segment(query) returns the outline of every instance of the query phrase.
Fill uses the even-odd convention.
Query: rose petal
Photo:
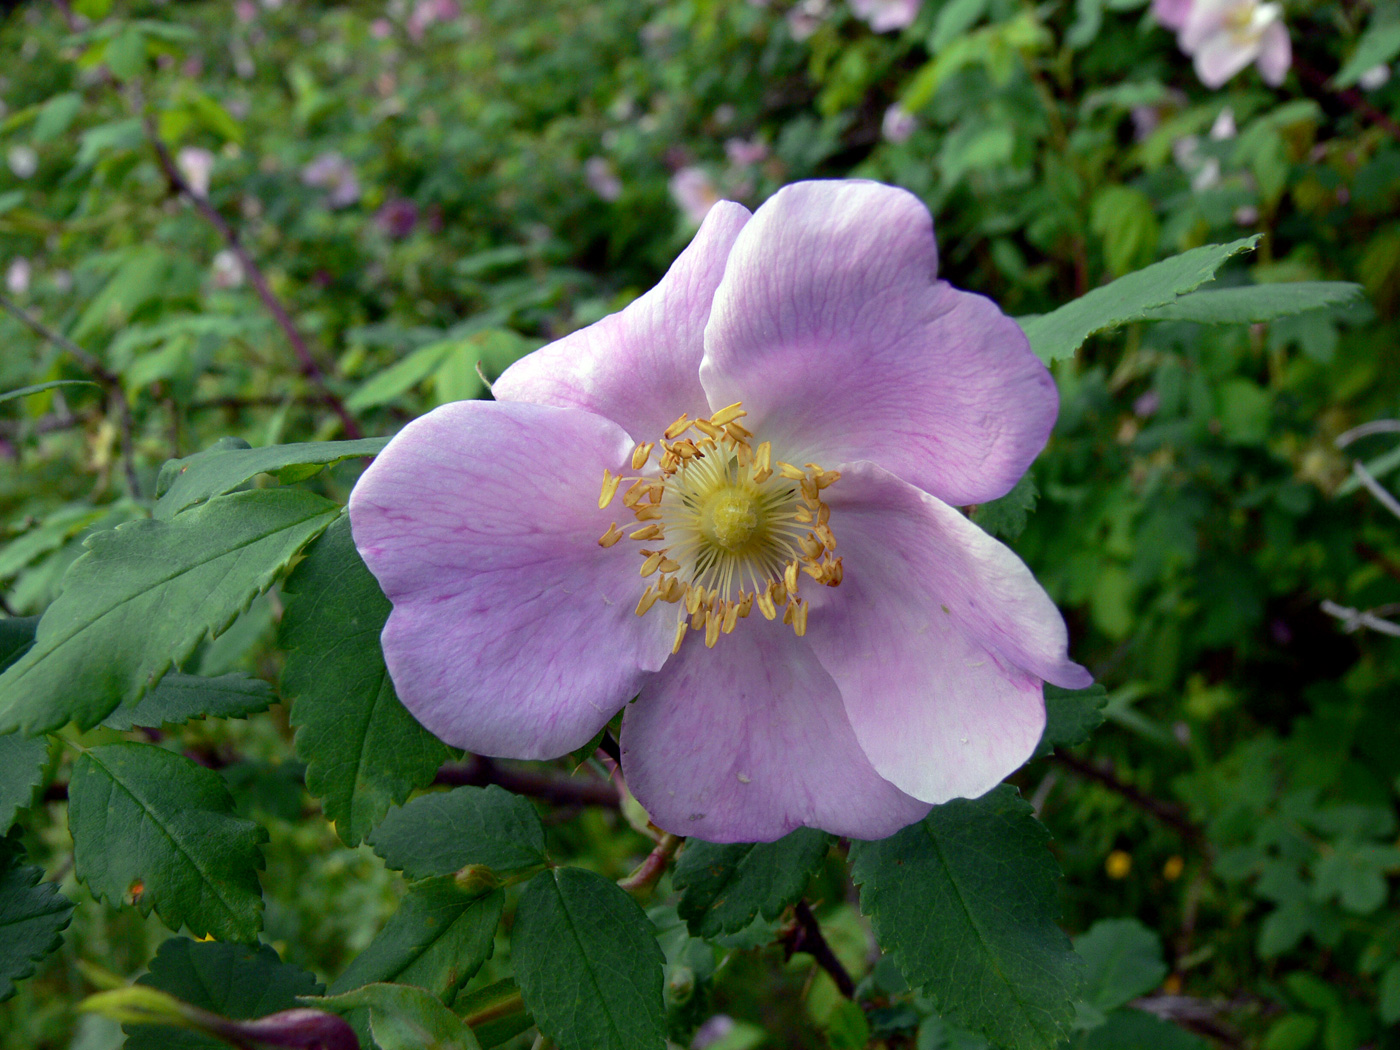
[[[554,758],[586,742],[666,659],[673,636],[667,624],[633,613],[642,589],[634,542],[603,549],[597,541],[618,514],[596,507],[604,467],[616,470],[630,456],[631,440],[615,423],[583,411],[517,403],[468,401],[448,404],[409,424],[383,451],[356,485],[350,500],[351,529],[360,552],[394,606],[382,636],[385,658],[400,699],[427,728],[448,743],[482,754],[522,758]]]
[[[630,788],[660,828],[717,842],[771,841],[804,824],[855,838],[882,838],[923,817],[930,807],[909,797],[876,774],[858,745],[834,685],[803,640],[779,622],[768,622],[755,613],[708,650],[699,634],[691,634],[664,670],[644,683],[639,698],[625,710],[622,732],[623,771]]]
[[[656,286],[621,311],[556,341],[515,363],[492,386],[495,398],[585,409],[615,421],[637,441],[655,440],[682,413],[708,416],[708,406],[697,374],[703,350],[703,335],[713,297],[734,239],[751,215],[746,208],[733,202],[720,202],[712,208],[696,236]]]
[[[1256,64],[1264,81],[1271,86],[1281,86],[1290,68],[1292,60],[1291,43],[1286,26],[1282,22],[1276,21],[1264,28],[1260,41],[1260,50],[1256,60]]]
[[[984,502],[1006,493],[1044,445],[1057,414],[1058,396],[1048,371],[1031,352],[1021,329],[989,301],[934,280],[937,257],[930,216],[920,200],[905,191],[868,182],[806,182],[784,188],[759,209],[734,244],[706,331],[701,378],[713,406],[742,400],[751,417],[743,424],[772,444],[774,456],[798,463],[814,460],[828,467],[850,460],[870,459],[950,503]]]
[[[852,466],[824,495],[831,507],[831,524],[843,557],[844,581],[813,603],[807,635],[816,654],[838,685],[857,738],[877,771],[904,791],[929,803],[981,795],[1021,765],[1034,750],[1044,727],[1042,679],[1073,689],[1089,685],[1090,675],[1066,656],[1067,633],[1059,612],[1020,559],[953,508],[871,464]]]
[[[1259,53],[1259,43],[1237,44],[1228,32],[1222,31],[1206,38],[1195,52],[1193,58],[1196,73],[1203,84],[1212,89],[1219,88],[1253,61]]]

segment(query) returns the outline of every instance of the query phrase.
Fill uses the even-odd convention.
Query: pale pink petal
[[[1153,0],[1152,13],[1155,20],[1161,25],[1170,29],[1180,29],[1184,24],[1191,10],[1192,0]]]
[[[596,506],[604,467],[617,471],[630,455],[631,439],[615,423],[587,412],[529,404],[470,401],[448,404],[410,423],[375,460],[352,491],[349,509],[356,546],[394,606],[382,636],[386,661],[400,699],[427,728],[448,743],[482,754],[522,758],[552,758],[585,744],[668,656],[672,630],[658,617],[636,617],[634,610],[642,589],[633,540],[605,550],[597,542],[617,515]]]
[[[844,582],[814,600],[807,634],[813,652],[836,681],[859,742],[878,772],[903,790],[928,802],[979,796],[1021,765],[1034,750],[1044,727],[1043,679],[1071,689],[1090,685],[1090,675],[1067,657],[1067,632],[1059,612],[1020,559],[953,508],[867,463],[850,468],[823,495],[832,508],[831,523],[843,558]]]
[[[906,191],[869,182],[804,182],[785,187],[759,209],[735,242],[706,330],[701,379],[714,407],[742,400],[750,415],[743,424],[772,445],[774,456],[792,462],[814,461],[828,467],[850,460],[871,459],[951,504],[989,501],[1008,491],[1046,442],[1057,412],[1058,396],[1047,370],[1031,352],[1021,329],[988,300],[935,281],[937,258],[931,219],[923,203]]]
[[[1237,43],[1228,32],[1221,32],[1207,38],[1195,52],[1193,58],[1195,70],[1202,84],[1216,90],[1251,63],[1259,52],[1258,42],[1243,44]]]
[[[1178,45],[1185,54],[1191,55],[1211,37],[1224,31],[1226,19],[1231,9],[1241,3],[1248,3],[1252,0],[1195,0],[1190,4],[1178,35]]]
[[[1286,26],[1280,21],[1276,21],[1264,28],[1260,41],[1260,51],[1255,61],[1263,80],[1268,84],[1276,87],[1282,84],[1291,66],[1292,58],[1291,43]]]
[[[708,407],[698,377],[704,332],[714,291],[720,280],[732,243],[751,215],[742,205],[722,201],[713,208],[691,243],[656,286],[622,310],[547,346],[515,363],[493,385],[494,396],[501,401],[525,401],[562,407],[582,408],[614,420],[637,441],[655,440],[682,413],[708,415]]]
[[[875,773],[856,741],[835,686],[805,642],[780,623],[765,621],[756,611],[712,650],[705,648],[701,634],[691,634],[667,666],[643,685],[639,698],[626,708],[621,736],[622,764],[628,785],[657,825],[671,832],[714,841],[771,841],[804,824],[855,838],[880,839],[923,817],[929,807],[906,795]]]

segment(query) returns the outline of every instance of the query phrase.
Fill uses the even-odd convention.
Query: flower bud
[[[458,871],[454,878],[457,887],[465,893],[474,896],[482,896],[499,887],[501,883],[499,876],[488,866],[481,864],[469,864]]]
[[[694,971],[690,967],[681,965],[673,968],[667,978],[666,985],[666,997],[669,1004],[678,1006],[687,1003],[694,993],[696,984]]]

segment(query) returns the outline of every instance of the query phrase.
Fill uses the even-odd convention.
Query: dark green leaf
[[[413,884],[382,931],[330,987],[333,995],[372,983],[387,982],[409,984],[423,988],[449,1003],[492,953],[495,931],[501,916],[504,895],[499,890],[482,895],[464,892],[449,874]]]
[[[1210,324],[1256,323],[1327,307],[1341,305],[1357,300],[1363,293],[1362,286],[1343,282],[1323,282],[1313,281],[1258,285],[1224,289],[1198,290],[1146,312],[1145,319],[1186,321]]]
[[[1134,1009],[1121,1009],[1110,1014],[1105,1024],[1080,1035],[1073,1044],[1073,1050],[1207,1050],[1208,1044],[1196,1036],[1175,1025],[1142,1011]]]
[[[383,1050],[481,1050],[470,1028],[428,992],[410,985],[378,983],[368,985],[340,995],[318,999],[302,999],[305,1005],[341,1014],[363,1009],[368,1009],[373,1040]]]
[[[1075,746],[1085,742],[1096,728],[1103,723],[1107,693],[1105,687],[1097,683],[1081,690],[1069,690],[1047,683],[1044,688],[1046,711],[1046,726],[1034,757],[1042,757],[1057,748]]]
[[[1039,497],[1039,491],[1031,475],[1027,472],[1007,494],[994,501],[978,505],[971,515],[973,521],[991,535],[1013,540],[1022,533]]]
[[[164,941],[150,965],[150,971],[136,982],[156,988],[195,1006],[237,1020],[251,1019],[297,1007],[297,997],[318,994],[323,990],[312,974],[283,962],[270,946],[199,942],[177,937]],[[195,1031],[147,1025],[128,1025],[126,1050],[184,1050],[226,1048],[226,1044]]]
[[[299,443],[258,448],[242,447],[232,442],[222,442],[209,449],[191,456],[167,462],[161,469],[156,488],[158,499],[154,512],[156,519],[169,519],[189,507],[212,497],[231,492],[259,474],[279,471],[292,466],[312,465],[323,467],[348,458],[374,456],[387,444],[387,438],[370,438],[350,441]]]
[[[992,1042],[1009,1050],[1049,1050],[1059,1044],[1074,1013],[1072,1003],[1082,978],[1082,964],[1056,924],[1058,869],[1048,849],[1048,835],[1012,787],[1003,785],[977,800],[955,800],[934,808],[926,819],[883,841],[852,843],[852,874],[860,889],[862,911],[870,915],[879,944],[893,955],[911,985],[923,987],[940,1014],[987,1035]]]
[[[98,387],[96,383],[90,381],[76,380],[58,380],[24,387],[9,391],[0,393],[0,403],[37,393],[57,387],[76,385]]]
[[[340,511],[334,504],[310,493],[289,489],[241,493],[218,498],[172,522],[136,521],[90,537],[87,550],[67,571],[61,596],[44,612],[34,646],[0,677],[0,730],[51,731],[72,720],[87,729],[121,703],[137,701],[171,666],[185,660],[206,635],[220,632],[267,587],[301,547],[328,525]]]
[[[326,531],[286,582],[289,604],[282,622],[282,643],[288,654],[282,681],[284,695],[292,701],[291,721],[297,728],[295,746],[298,757],[307,763],[307,791],[323,800],[324,811],[346,845],[357,845],[392,805],[402,803],[414,789],[426,785],[453,752],[419,725],[398,700],[384,662],[378,639],[391,607],[355,549],[348,518],[342,518]]]
[[[0,839],[0,1002],[14,995],[16,982],[32,975],[41,959],[58,947],[63,930],[68,926],[74,905],[59,892],[56,883],[40,883],[44,870],[37,866],[21,866],[22,857],[18,841]]]
[[[525,1000],[541,1031],[565,1050],[659,1050],[665,1045],[666,1031],[662,986],[663,957],[648,920],[634,901],[611,880],[580,868],[556,868],[538,875],[527,884],[519,903],[511,943],[515,975]]]
[[[534,807],[527,800],[494,785],[485,788],[463,787],[423,795],[389,814],[370,838],[371,845],[390,867],[403,871],[410,879],[452,873],[468,864],[483,864],[499,872],[530,868],[546,862],[544,831]]]
[[[677,909],[693,935],[711,938],[743,929],[759,914],[771,921],[799,898],[808,880],[826,856],[830,840],[825,832],[803,827],[772,843],[715,844],[689,839],[674,871],[674,885],[683,893]]]
[[[48,754],[48,741],[46,737],[28,737],[15,733],[0,736],[0,836],[8,831],[18,812],[32,805],[36,790],[42,781]]]
[[[1163,960],[1160,938],[1152,931],[1135,919],[1109,919],[1098,921],[1085,933],[1074,940],[1075,949],[1085,961],[1086,975],[1083,997],[1088,1004],[1105,1013],[1155,989],[1167,975],[1168,969]]]
[[[111,729],[128,730],[134,726],[153,727],[181,724],[200,717],[241,718],[265,710],[277,699],[270,683],[239,672],[211,678],[169,672],[155,687],[134,703],[121,705],[100,723]]]
[[[1233,255],[1252,249],[1259,239],[1257,235],[1226,244],[1202,246],[1126,275],[1047,314],[1020,322],[1034,351],[1046,363],[1072,355],[1087,338],[1095,333],[1145,318],[1151,310],[1172,302],[1213,278],[1220,266]]]
[[[263,866],[259,845],[266,837],[262,827],[234,815],[232,799],[217,773],[155,745],[125,742],[92,748],[75,762],[69,789],[69,823],[74,842],[76,875],[99,897],[120,904],[137,887],[137,901],[144,914],[153,908],[172,930],[186,924],[196,933],[250,943],[260,929],[262,901],[256,871]]]
[[[0,671],[4,671],[30,649],[33,644],[39,623],[40,616],[0,619]]]
[[[525,1010],[518,987],[512,979],[504,979],[458,998],[454,1005],[455,1012],[468,1020],[485,1015],[486,1019],[472,1022],[471,1028],[483,1047],[493,1047],[505,1042],[534,1025],[533,1017]]]

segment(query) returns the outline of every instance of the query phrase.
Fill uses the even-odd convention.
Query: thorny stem
[[[617,809],[621,807],[614,785],[597,780],[537,773],[499,764],[493,759],[472,755],[465,762],[445,765],[438,770],[435,783],[457,786],[484,786],[495,784],[513,792],[560,805],[585,805]]]
[[[816,918],[804,898],[796,904],[794,911],[797,924],[781,938],[788,958],[799,951],[811,955],[822,969],[826,971],[836,985],[839,992],[847,999],[853,999],[855,994],[855,984],[845,966],[835,954],[826,940]]]
[[[684,839],[669,833],[665,833],[658,844],[636,869],[626,877],[618,881],[618,885],[630,894],[640,896],[650,892],[665,870]]]
[[[129,492],[133,499],[141,499],[140,483],[136,475],[133,446],[133,421],[130,405],[123,389],[121,378],[106,368],[102,361],[60,333],[45,324],[9,298],[0,293],[0,306],[40,337],[67,353],[82,369],[90,374],[103,388],[118,413],[124,470]]]

